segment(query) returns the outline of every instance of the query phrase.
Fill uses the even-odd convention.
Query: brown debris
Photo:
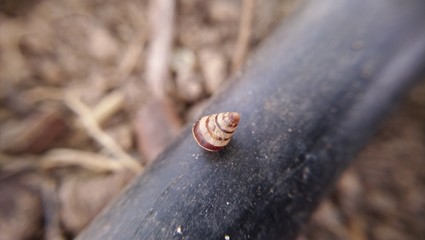
[[[190,103],[194,102],[202,98],[204,92],[202,84],[201,78],[197,72],[196,74],[196,61],[197,61],[195,53],[188,49],[183,48],[175,50],[173,57],[171,67],[176,76],[176,90],[179,97],[185,101]]]
[[[98,154],[76,150],[68,149],[53,149],[48,152],[42,159],[40,163],[41,167],[47,170],[49,169],[61,167],[78,166],[85,169],[95,172],[114,172],[122,170],[124,167],[119,161],[105,157],[105,156]]]
[[[92,110],[94,119],[98,122],[99,125],[102,125],[115,114],[121,110],[124,106],[124,96],[122,92],[120,91],[114,91],[103,97]]]
[[[0,2],[0,239],[72,239],[79,231],[126,183],[134,175],[121,173],[125,169],[143,169],[138,161],[143,154],[148,165],[176,135],[183,124],[191,124],[198,118],[212,95],[226,82],[226,78],[245,61],[254,48],[274,27],[277,23],[301,1],[292,0],[248,1],[213,0],[147,1],[101,1],[67,0],[17,1],[8,0]],[[425,100],[425,88],[424,84],[414,89],[410,98],[385,126],[373,143],[366,148],[352,167],[347,171],[299,239],[421,239],[425,234],[425,199],[423,175]],[[369,73],[374,65],[373,61],[366,64],[364,72]],[[68,93],[75,93],[74,98],[69,99]]]
[[[146,103],[139,111],[134,120],[134,122],[139,151],[145,156],[146,164],[150,164],[156,157],[177,135],[181,127],[181,120],[178,118],[172,105],[168,102],[153,99]]]
[[[35,237],[41,237],[42,231],[41,232],[42,216],[42,206],[40,197],[36,189],[35,189],[27,182],[32,178],[25,179],[25,177],[15,177],[15,178],[0,182],[0,239],[5,240],[20,240],[29,239]]]
[[[69,93],[65,98],[66,103],[74,112],[78,114],[80,120],[89,135],[105,148],[108,151],[116,157],[118,161],[130,170],[136,172],[142,171],[142,167],[137,160],[136,160],[122,149],[119,144],[106,133],[102,130],[97,122],[93,113],[75,94]]]
[[[128,45],[126,51],[122,55],[117,68],[116,73],[116,80],[117,84],[120,84],[126,80],[137,67],[143,65],[142,58],[141,59],[144,48],[145,40],[145,33],[141,32],[136,34],[132,39]]]
[[[51,179],[44,179],[43,183],[41,187],[43,207],[44,213],[44,220],[45,228],[44,239],[49,240],[65,240],[64,234],[61,228],[60,215],[60,203],[58,198],[57,189],[56,183]]]
[[[194,123],[197,119],[201,118],[202,116],[203,111],[208,104],[209,102],[209,100],[204,100],[200,102],[199,102],[191,107],[187,112],[185,118],[186,122]]]
[[[106,204],[110,202],[113,198],[127,183],[134,175],[133,175],[126,171],[122,171],[111,175],[101,176],[95,177],[91,176],[75,176],[67,178],[60,187],[59,192],[59,199],[61,203],[61,219],[67,231],[76,234],[82,230],[90,221]]]
[[[23,92],[19,97],[22,98],[26,99],[28,104],[31,104],[31,106],[49,101],[63,101],[63,91],[61,88],[51,87],[34,87]]]
[[[235,1],[221,0],[217,0],[215,1],[210,1],[208,4],[207,12],[208,16],[211,20],[212,21],[225,24],[233,23],[237,23],[239,20],[241,9],[241,5],[245,4],[245,1]]]
[[[20,15],[24,15],[26,14],[40,2],[40,0],[24,0],[20,1],[8,0],[4,0],[0,2],[0,11],[15,17]]]
[[[211,94],[217,91],[224,81],[226,76],[226,62],[224,56],[218,51],[214,49],[204,49],[199,52],[199,56],[201,65],[201,70],[204,77],[205,82],[205,86],[208,93]]]
[[[65,130],[65,123],[61,118],[59,112],[52,110],[48,110],[46,111],[36,112],[29,117],[18,122],[14,121],[9,121],[1,126],[0,129],[0,151],[9,152],[13,152],[13,153],[25,151],[29,152],[38,153],[46,150],[54,146],[55,140],[63,134]]]
[[[109,32],[105,30],[106,29],[99,26],[89,30],[90,34],[89,41],[89,45],[88,43],[90,54],[98,60],[106,60],[110,61],[116,58],[119,50],[116,42]]]
[[[130,123],[125,123],[127,124],[123,124],[115,125],[110,127],[105,130],[107,134],[111,136],[114,140],[115,138],[117,142],[123,150],[128,151],[132,150],[134,146],[133,132],[133,128]]]

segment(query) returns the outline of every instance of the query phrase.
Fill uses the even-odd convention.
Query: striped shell
[[[224,148],[228,144],[238,125],[240,120],[240,115],[236,112],[228,112],[224,113],[214,114],[208,116],[204,116],[193,124],[192,132],[194,137],[196,141],[200,146],[206,150],[211,151],[218,151]]]

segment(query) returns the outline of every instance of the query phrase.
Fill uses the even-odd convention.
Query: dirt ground
[[[105,0],[19,0],[5,0],[0,2],[0,240],[37,239],[73,239],[104,206],[137,174],[153,161],[157,155],[179,132],[185,124],[194,120],[208,101],[221,85],[237,72],[244,61],[261,41],[298,4],[297,0],[244,1],[238,0],[215,0],[211,1],[191,0],[168,1],[126,0],[121,1]],[[416,87],[388,119],[372,142],[359,154],[358,158],[323,202],[301,234],[298,239],[425,239],[425,155],[425,83]]]

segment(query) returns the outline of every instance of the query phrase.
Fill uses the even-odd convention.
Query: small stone
[[[241,6],[240,1],[239,1],[218,0],[214,1],[210,1],[207,9],[208,11],[208,15],[211,20],[219,23],[223,23],[227,24],[231,23],[233,24],[238,23],[240,18]]]
[[[181,226],[178,226],[176,230],[176,231],[178,234],[182,234],[182,230]]]
[[[89,43],[89,47],[91,55],[95,57],[96,59],[101,60],[109,60],[113,59],[117,56],[118,50],[119,50],[118,45],[114,38],[104,29],[99,27],[93,27],[93,31],[90,34]]]
[[[178,49],[174,52],[172,63],[172,69],[176,75],[176,82],[178,94],[179,97],[188,102],[194,102],[202,97],[203,91],[202,83],[201,78],[195,71],[196,63],[196,55],[191,50],[182,48]]]
[[[219,51],[211,49],[204,49],[200,51],[199,55],[202,73],[205,81],[205,85],[206,89],[209,94],[213,94],[222,84],[224,80],[227,75],[226,62],[225,58]]]

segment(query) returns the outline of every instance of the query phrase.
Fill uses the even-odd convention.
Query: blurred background
[[[191,125],[218,90],[237,75],[250,55],[261,42],[302,0],[177,0],[90,0],[1,0],[0,5],[0,240],[39,239],[73,239],[113,197],[118,194],[132,178],[141,173],[179,133],[186,124]],[[421,82],[406,97],[403,103],[395,108],[371,143],[367,145],[319,207],[300,235],[298,239],[425,239],[425,81]]]

